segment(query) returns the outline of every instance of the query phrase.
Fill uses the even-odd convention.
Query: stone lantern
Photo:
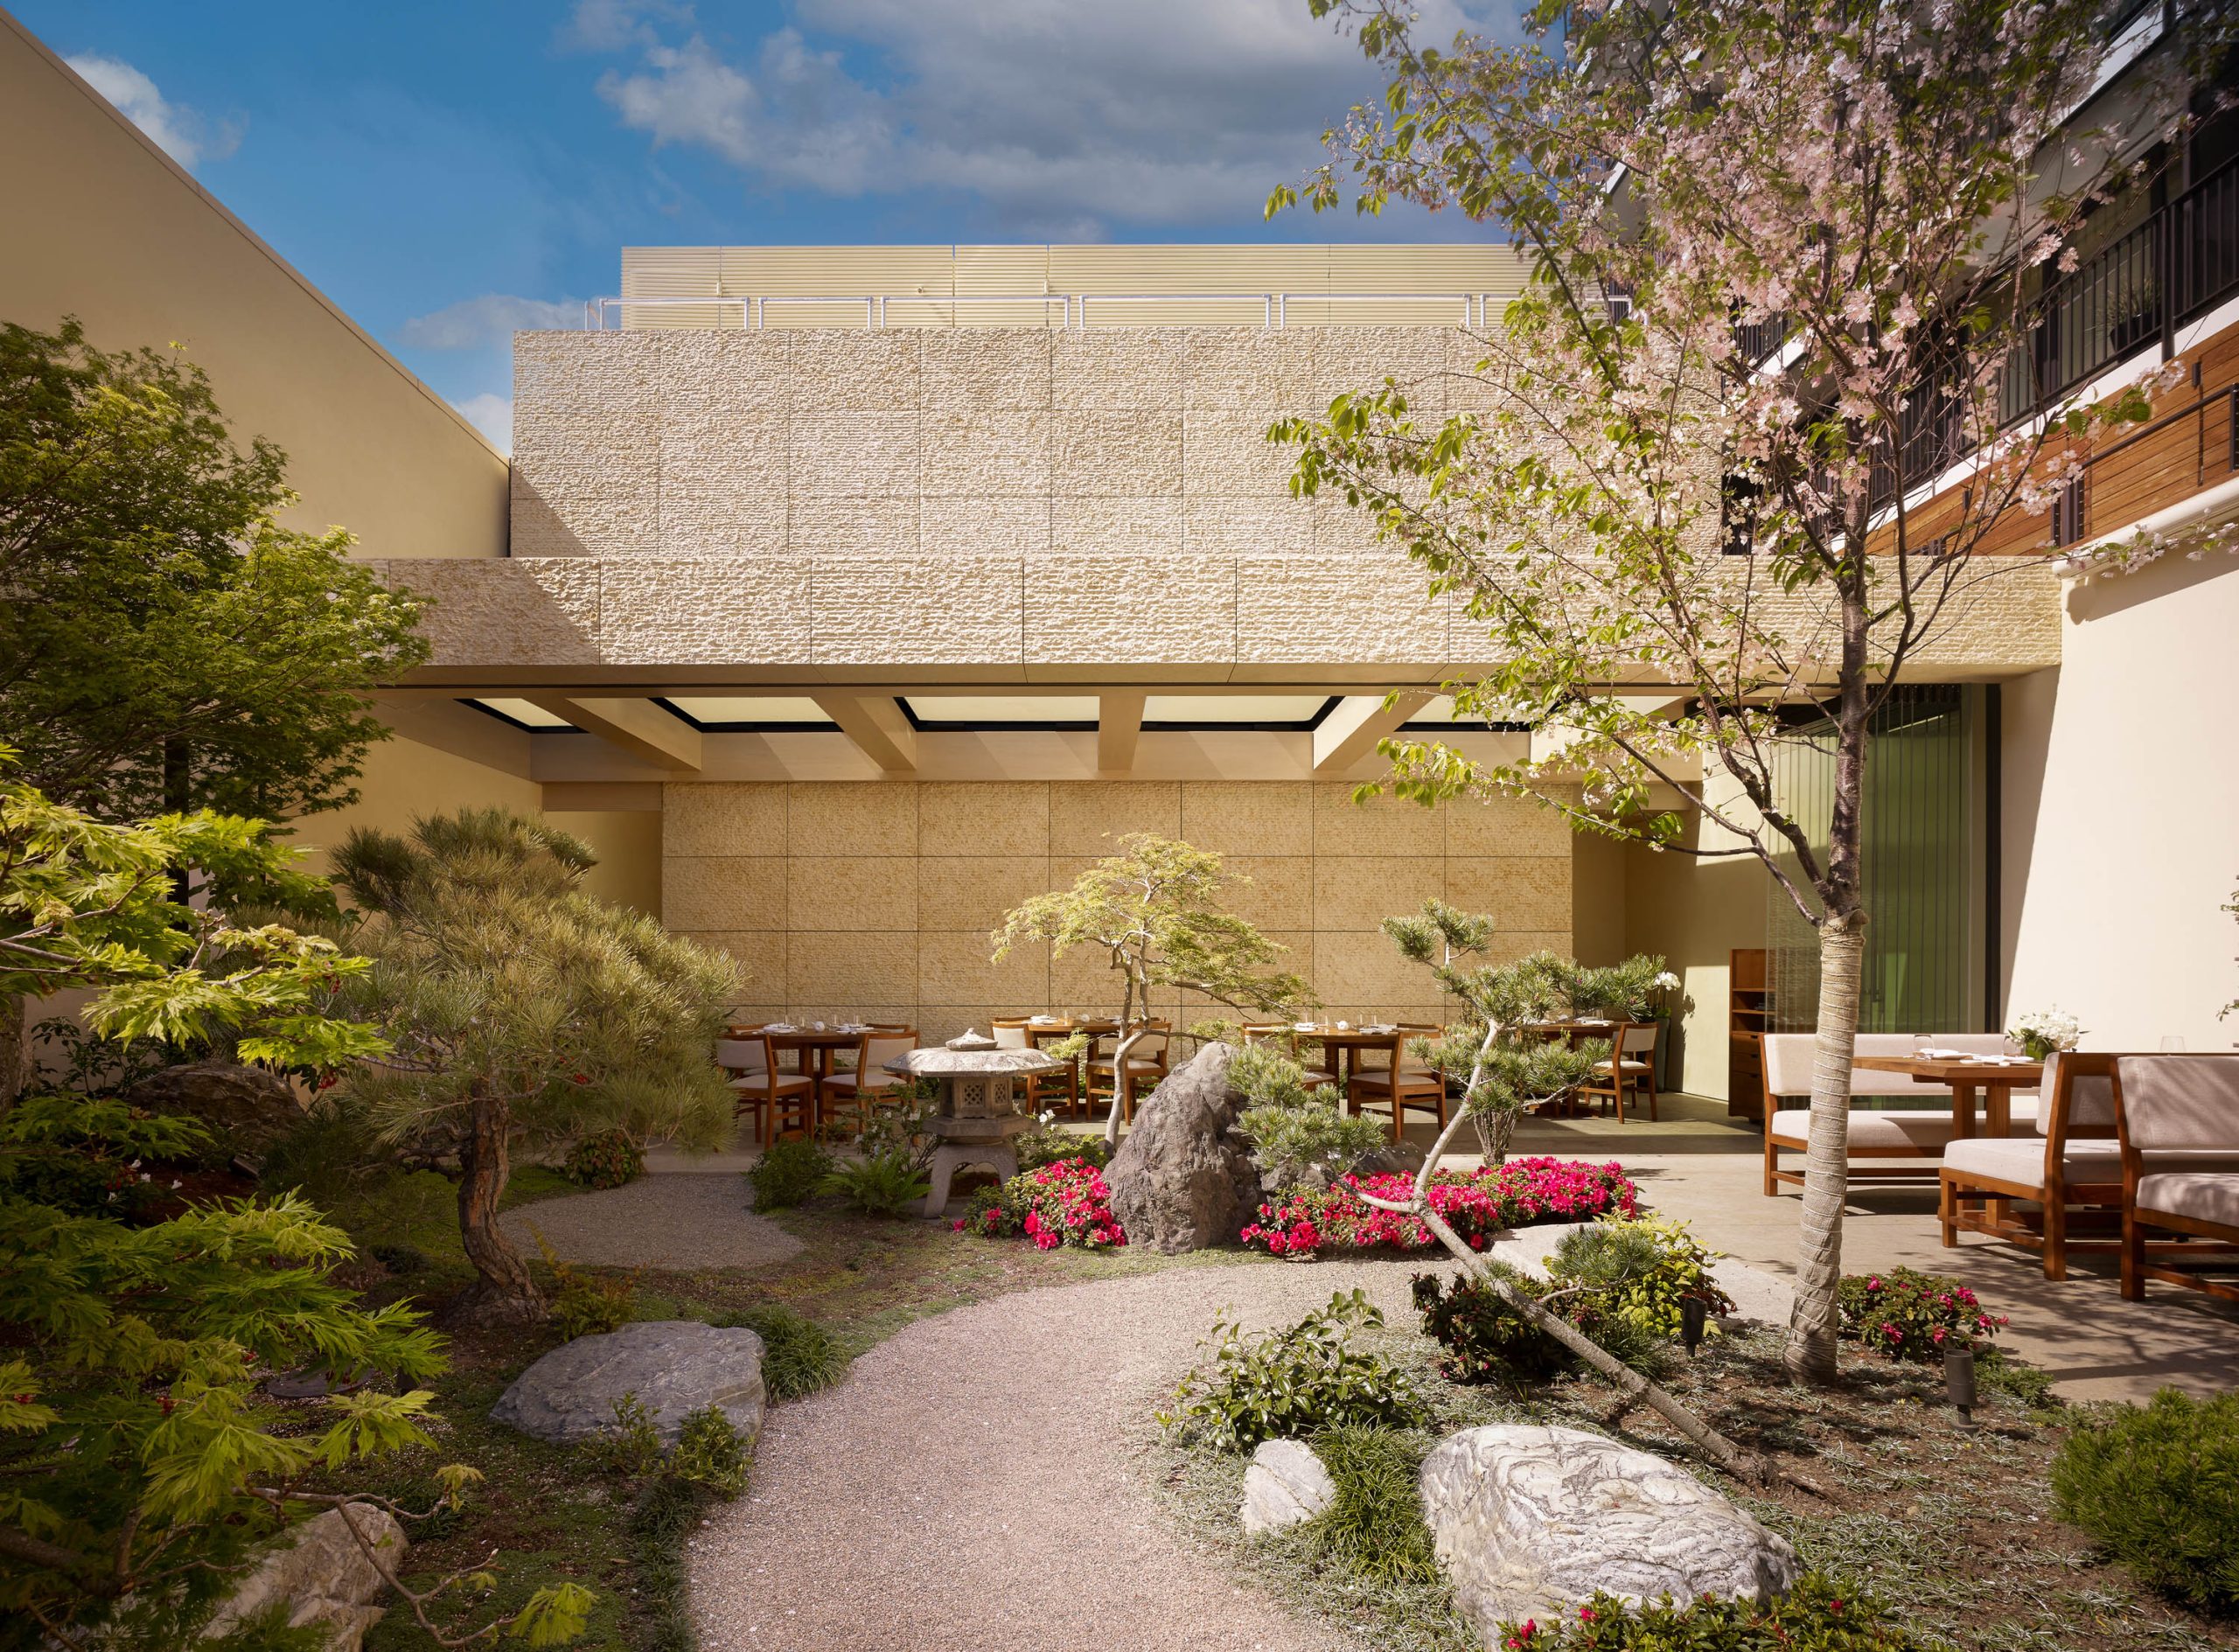
[[[1010,1139],[1029,1128],[1033,1121],[1023,1112],[1021,1079],[1060,1070],[1060,1062],[1038,1049],[999,1049],[992,1039],[969,1032],[942,1048],[914,1049],[885,1064],[887,1071],[915,1078],[930,1078],[939,1084],[938,1114],[931,1126],[938,1143],[928,1170],[932,1182],[924,1214],[936,1218],[944,1213],[956,1171],[969,1166],[985,1166],[1007,1179],[1017,1174],[1017,1160]]]

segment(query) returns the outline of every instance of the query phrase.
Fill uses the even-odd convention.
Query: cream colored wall
[[[543,817],[550,825],[584,839],[597,854],[599,861],[584,880],[585,891],[598,898],[658,917],[661,911],[662,868],[662,822],[658,811],[582,811],[551,809]]]
[[[7,227],[0,268],[0,318],[49,331],[67,314],[81,318],[93,342],[108,349],[177,343],[210,375],[220,406],[238,434],[268,436],[289,454],[289,480],[303,502],[288,515],[290,525],[319,531],[337,523],[356,533],[366,556],[498,557],[506,552],[508,464],[465,420],[410,374],[3,10],[0,14],[0,223]]]
[[[1526,805],[1357,806],[1345,784],[1297,783],[673,784],[665,788],[661,899],[666,924],[732,951],[750,969],[750,1014],[834,1020],[853,1015],[912,1020],[926,1035],[945,1035],[1001,1014],[1112,1007],[1112,974],[1101,958],[1074,953],[1053,963],[1039,946],[992,965],[987,932],[1022,899],[1069,883],[1121,833],[1148,830],[1221,852],[1250,882],[1233,890],[1232,908],[1293,949],[1286,965],[1308,976],[1335,1015],[1435,1020],[1440,1011],[1426,972],[1400,959],[1377,926],[1433,894],[1499,919],[1504,955],[1570,945],[1572,869],[1569,836],[1558,818]]]
[[[2239,1019],[2219,1020],[2220,1007],[2239,996],[2239,924],[2222,908],[2239,885],[2239,747],[2229,724],[2239,693],[2239,569],[2224,557],[2196,564],[2173,556],[2135,575],[2076,587],[2068,596],[2061,667],[2009,684],[2005,693],[2002,834],[2008,1014],[2056,1005],[2082,1019],[2090,1048],[2155,1049],[2164,1037],[2182,1037],[2192,1050],[2239,1047]]]
[[[357,827],[401,833],[409,831],[415,818],[467,807],[503,806],[534,816],[541,812],[541,787],[524,775],[516,775],[450,752],[398,736],[369,747],[358,784],[362,800],[348,807],[303,818],[295,823],[293,842],[312,851],[314,868],[325,869],[327,853]]]
[[[1575,834],[1573,847],[1573,951],[1580,963],[1596,965],[1613,964],[1629,955],[1628,924],[1629,857],[1626,845],[1589,833]]]

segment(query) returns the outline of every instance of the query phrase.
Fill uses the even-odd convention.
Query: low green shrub
[[[584,1137],[573,1145],[563,1161],[562,1171],[572,1181],[596,1191],[625,1186],[645,1173],[645,1158],[637,1142],[627,1131],[617,1128]]]
[[[549,1303],[552,1322],[566,1342],[587,1335],[610,1334],[636,1318],[635,1287],[631,1280],[610,1279],[581,1274],[560,1258],[534,1223],[529,1228],[557,1285]]]
[[[845,1372],[849,1358],[827,1329],[793,1309],[772,1303],[741,1311],[712,1321],[722,1327],[742,1327],[754,1330],[765,1345],[761,1373],[769,1398],[775,1402],[789,1401],[834,1385]]]
[[[1413,1303],[1422,1317],[1422,1329],[1445,1349],[1438,1368],[1441,1375],[1458,1384],[1473,1384],[1497,1382],[1519,1387],[1545,1381],[1570,1368],[1576,1359],[1571,1351],[1531,1322],[1482,1280],[1469,1274],[1446,1277],[1426,1272],[1412,1279]],[[1513,1281],[1535,1298],[1545,1288],[1519,1273]]]
[[[331,1211],[344,1210],[363,1195],[369,1185],[394,1175],[392,1159],[381,1147],[362,1106],[336,1091],[321,1091],[299,1122],[268,1147],[259,1168],[259,1186],[269,1194],[296,1190],[317,1207]]]
[[[2059,1407],[2063,1403],[2054,1392],[2053,1375],[2025,1362],[2009,1349],[1993,1346],[1977,1351],[1977,1380],[1982,1392],[2006,1394],[2031,1411],[2045,1411]]]
[[[749,1457],[748,1444],[725,1413],[713,1406],[690,1413],[683,1419],[676,1446],[665,1448],[649,1412],[633,1391],[613,1402],[614,1421],[583,1446],[603,1471],[626,1479],[643,1480],[656,1476],[700,1488],[725,1499],[734,1498],[743,1489]]]
[[[1732,1314],[1735,1305],[1713,1278],[1710,1265],[1721,1255],[1700,1244],[1684,1221],[1610,1216],[1563,1237],[1550,1261],[1550,1272],[1558,1287],[1585,1286],[1603,1313],[1633,1321],[1647,1331],[1667,1341],[1679,1337],[1682,1327],[1682,1303],[1690,1297],[1701,1299],[1710,1317]]]
[[[1317,1171],[1325,1182],[1351,1172],[1364,1159],[1385,1146],[1385,1127],[1367,1114],[1349,1114],[1307,1086],[1303,1065],[1273,1047],[1247,1045],[1234,1053],[1228,1069],[1228,1082],[1248,1103],[1238,1117],[1238,1129],[1252,1146],[1255,1159],[1269,1187],[1288,1186]]]
[[[1014,1139],[1013,1145],[1022,1175],[1053,1163],[1076,1159],[1100,1170],[1109,1163],[1113,1148],[1099,1133],[1078,1133],[1056,1127],[1053,1116],[1046,1112],[1039,1117],[1036,1127]]]
[[[2202,1401],[2165,1388],[2144,1407],[2128,1407],[2075,1428],[2053,1463],[2050,1480],[2060,1517],[2086,1531],[2146,1585],[2201,1611],[2224,1614],[2239,1613],[2239,1393],[2227,1392]]]
[[[833,1170],[834,1160],[820,1145],[806,1138],[773,1142],[744,1175],[753,1190],[753,1208],[757,1213],[797,1206],[819,1191],[821,1183]]]
[[[835,1166],[816,1186],[819,1192],[839,1196],[865,1215],[897,1217],[929,1195],[931,1183],[910,1152],[896,1147]]]
[[[1427,1421],[1428,1407],[1406,1373],[1387,1359],[1353,1346],[1354,1334],[1384,1325],[1383,1314],[1357,1290],[1334,1293],[1329,1303],[1292,1326],[1247,1336],[1235,1321],[1217,1318],[1210,1335],[1211,1359],[1187,1375],[1175,1390],[1175,1411],[1158,1415],[1161,1424],[1225,1451],[1248,1451],[1269,1438],[1301,1437],[1350,1424],[1412,1427]]]
[[[1312,1447],[1329,1471],[1336,1490],[1331,1504],[1308,1524],[1322,1560],[1371,1585],[1435,1583],[1440,1575],[1419,1488],[1423,1453],[1409,1435],[1389,1428],[1351,1425],[1324,1429],[1312,1438]]]
[[[1975,1293],[1955,1279],[1899,1266],[1882,1273],[1847,1275],[1838,1284],[1838,1297],[1844,1335],[1860,1343],[1866,1349],[1894,1362],[1935,1363],[1954,1346],[1979,1351],[2007,1321],[1985,1313]]]
[[[1619,1597],[1600,1594],[1561,1621],[1503,1625],[1496,1645],[1504,1652],[1929,1652],[1944,1643],[1913,1635],[1880,1603],[1813,1573],[1802,1578],[1786,1594],[1767,1601],[1703,1596],[1689,1603],[1633,1604]]]

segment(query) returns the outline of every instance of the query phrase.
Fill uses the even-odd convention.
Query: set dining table
[[[1341,1089],[1362,1070],[1362,1051],[1392,1049],[1407,1035],[1398,1024],[1345,1025],[1301,1022],[1290,1024],[1287,1030],[1296,1042],[1317,1043],[1322,1049],[1332,1076]]]
[[[821,1098],[826,1080],[831,1077],[834,1052],[857,1049],[864,1034],[875,1030],[868,1024],[850,1023],[823,1027],[800,1027],[784,1022],[740,1025],[725,1028],[726,1038],[767,1037],[774,1056],[789,1052],[793,1055],[799,1072],[814,1079],[815,1094]]]

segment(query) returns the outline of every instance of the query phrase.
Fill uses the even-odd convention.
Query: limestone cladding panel
[[[1184,782],[1181,788],[1180,834],[1185,841],[1220,854],[1285,857],[1310,856],[1314,851],[1314,786],[1308,782]]]
[[[1444,598],[1430,596],[1423,581],[1402,578],[1394,569],[1371,562],[1303,562],[1286,558],[1241,558],[1237,564],[1237,657],[1240,663],[1272,665],[1330,664],[1403,664],[1445,660],[1448,653],[1448,610]]]
[[[1047,551],[1050,541],[1052,502],[1042,498],[925,497],[919,501],[917,533],[921,554],[929,561],[958,557],[1029,558]]]
[[[441,660],[462,659],[493,665],[592,663],[601,659],[600,621],[601,569],[597,563],[562,559],[430,559],[380,563],[380,576],[435,599],[422,617],[422,628]]]
[[[840,574],[863,556],[882,558],[887,565],[914,567],[918,563],[922,499],[916,497],[834,497],[799,501],[788,508],[788,554],[819,573],[828,571]]]
[[[1022,329],[973,329],[951,331],[928,331],[922,335],[923,404],[929,413],[977,414],[1012,410],[1047,411],[1052,405],[1053,336],[1046,331]]]
[[[930,562],[913,555],[866,554],[845,563],[820,562],[813,574],[812,607],[815,664],[841,668],[936,661],[950,665],[1018,665],[1022,658],[1021,564],[1015,558],[953,556]]]
[[[918,1002],[918,935],[914,930],[904,932],[795,932],[787,937],[787,1003],[866,1004]]]
[[[790,859],[786,884],[786,927],[793,932],[820,931],[848,932],[916,931],[920,927],[918,908],[919,862],[913,855],[796,855]]]
[[[523,333],[515,339],[515,401],[530,411],[514,432],[512,544],[516,556],[643,554],[659,548],[659,422],[657,411],[662,380],[653,351],[630,334]]]
[[[745,1013],[833,1021],[853,1015],[912,1021],[927,1038],[946,1036],[998,1014],[1109,1006],[1113,982],[1106,958],[1093,948],[1054,959],[1038,944],[993,963],[990,933],[1010,909],[1038,892],[1065,888],[1129,830],[1174,835],[1224,852],[1236,877],[1226,904],[1292,951],[1281,963],[1311,980],[1332,1013],[1353,1019],[1429,1020],[1440,1014],[1426,973],[1400,958],[1378,926],[1437,894],[1499,917],[1498,956],[1519,956],[1540,945],[1568,950],[1569,839],[1543,835],[1546,817],[1524,805],[1460,805],[1435,811],[1386,801],[1355,805],[1350,785],[1288,782],[799,783],[789,785],[675,782],[664,786],[664,896],[671,925],[735,953],[751,972]],[[1152,1008],[1183,1020],[1204,1008],[1162,990]]]
[[[1313,554],[1315,513],[1312,503],[1283,497],[1220,495],[1187,495],[1183,500],[1182,530],[1184,548],[1191,554],[1227,558],[1275,557],[1294,561]]]
[[[1118,840],[1126,833],[1142,832],[1172,838],[1179,835],[1181,789],[1178,783],[1110,781],[1050,784],[1050,851],[1054,855],[1094,858],[1115,853]]]
[[[926,857],[992,856],[1044,857],[1050,851],[1050,787],[1040,782],[934,782],[918,785],[918,852]]]
[[[1185,372],[1184,407],[1191,412],[1220,409],[1257,415],[1263,426],[1277,414],[1310,406],[1315,379],[1315,329],[1273,331],[1259,329],[1203,328],[1188,330],[1184,341]]]
[[[1271,415],[1265,410],[1217,407],[1188,410],[1182,422],[1182,491],[1192,496],[1282,498],[1286,495],[1296,450],[1266,440]]]
[[[681,931],[771,931],[792,928],[787,920],[788,860],[781,855],[665,856],[663,896],[664,921]]]
[[[806,659],[811,652],[811,575],[808,565],[780,556],[680,561],[669,559],[618,559],[600,564],[600,644],[603,658],[617,664],[779,664]]]
[[[788,543],[788,429],[784,414],[749,416],[711,426],[697,419],[685,420],[664,406],[659,497],[659,549],[669,556],[738,556],[784,552]]]
[[[1050,547],[1055,553],[1108,559],[1123,567],[1149,560],[1163,561],[1182,554],[1183,548],[1184,502],[1177,496],[1137,496],[1058,497],[1050,505]]]
[[[781,783],[675,783],[663,785],[662,841],[664,856],[785,853],[787,845],[786,823],[788,786]]]
[[[1234,563],[1225,559],[1175,555],[1162,561],[1156,572],[1154,597],[1147,592],[1144,571],[1126,561],[1091,555],[1052,555],[1027,561],[1022,599],[1027,664],[1077,664],[1091,667],[1163,663],[1224,664],[1234,657],[1236,599]]]
[[[1051,490],[1052,415],[1042,408],[931,412],[924,415],[920,490],[925,498],[987,498],[1047,500]]]
[[[1179,496],[1183,491],[1183,417],[1178,407],[1163,408],[1062,408],[1054,415],[1052,476],[1056,493],[1061,498],[1131,498]]]
[[[1556,855],[1448,856],[1446,861],[1446,900],[1468,911],[1489,913],[1503,933],[1567,931],[1571,924],[1573,868],[1573,858],[1566,854]]]
[[[918,852],[918,787],[867,781],[863,783],[795,783],[787,787],[787,852],[795,856],[830,855],[911,856]]]
[[[915,412],[923,406],[923,335],[916,331],[814,330],[798,331],[792,338],[792,408],[840,412]]]
[[[924,422],[917,410],[795,413],[791,415],[788,469],[793,490],[806,510],[823,498],[917,498],[922,491],[921,452]]]
[[[1452,330],[1432,327],[1387,326],[1384,327],[1328,327],[1317,331],[1315,345],[1315,380],[1308,401],[1322,408],[1337,395],[1379,392],[1390,378],[1405,394],[1412,407],[1419,412],[1439,413],[1446,407],[1447,342]]]
[[[1061,411],[1171,413],[1183,405],[1188,373],[1184,329],[1101,329],[1059,333],[1053,338],[1053,407]]]

